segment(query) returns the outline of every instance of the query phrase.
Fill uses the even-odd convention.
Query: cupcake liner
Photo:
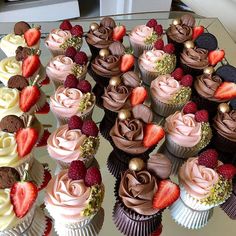
[[[153,47],[152,43],[151,45],[141,45],[135,42],[130,38],[129,37],[130,44],[134,52],[133,55],[137,58],[142,54],[144,50],[151,50]]]
[[[92,55],[91,56],[91,60],[94,59],[98,54],[99,56],[99,51],[103,48],[97,48],[94,46],[88,43],[86,44],[88,45]]]
[[[65,54],[65,50],[61,48],[57,49],[52,49],[46,46],[50,52],[53,58],[54,57],[55,57],[59,55],[64,55]]]
[[[41,89],[40,92],[40,97],[34,106],[32,106],[30,110],[26,113],[31,114],[32,114],[38,111],[43,108],[47,101],[46,95]]]
[[[233,220],[236,220],[236,196],[234,192],[233,191],[229,199],[227,199],[227,201],[221,205],[222,210]]]
[[[25,169],[26,165],[29,165],[29,170],[30,170],[33,164],[33,163],[35,160],[33,155],[32,152],[25,157],[21,159],[21,163],[18,166],[14,167],[19,173],[22,179],[23,175],[24,177]]]
[[[148,71],[142,67],[142,66],[139,61],[138,59],[138,66],[141,74],[141,78],[143,82],[149,86],[150,86],[151,82],[158,77],[159,73],[155,72]]]
[[[114,125],[115,124],[115,120],[110,120],[106,115],[106,113],[100,123],[99,128],[101,135],[110,142],[112,142],[111,136],[110,135],[110,131]]]
[[[203,69],[198,69],[192,68],[188,66],[187,65],[182,63],[183,62],[180,62],[180,66],[183,70],[185,75],[186,74],[190,74],[194,77],[198,76],[203,74]]]
[[[37,186],[38,187],[39,187],[43,184],[44,180],[44,169],[43,165],[37,160],[35,158],[30,168],[29,169],[29,175],[32,180]]]
[[[99,108],[103,109],[103,101],[102,96],[104,93],[104,87],[99,85],[100,84],[96,83],[92,90],[92,91],[96,97],[96,104]]]

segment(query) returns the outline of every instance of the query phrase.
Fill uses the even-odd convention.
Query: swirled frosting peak
[[[152,36],[154,31],[153,28],[151,28],[145,25],[140,25],[138,26],[137,26],[133,29],[132,30],[129,36],[131,41],[135,42],[136,43],[141,45],[145,45],[146,43],[146,39]]]
[[[192,28],[188,26],[183,24],[184,25],[175,25],[171,24],[167,31],[167,35],[174,41],[178,43],[183,43],[188,40],[191,40],[192,38]]]

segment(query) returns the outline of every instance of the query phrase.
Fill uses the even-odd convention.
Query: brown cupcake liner
[[[141,78],[144,83],[150,86],[152,81],[158,77],[159,73],[157,72],[151,72],[144,69],[140,63],[138,59],[138,66],[141,74]]]
[[[227,199],[227,201],[221,205],[222,210],[233,220],[236,220],[236,196],[234,192],[233,192],[230,197],[231,198]]]
[[[96,83],[92,90],[92,91],[96,97],[96,104],[99,108],[104,109],[103,105],[103,101],[102,96],[104,93],[104,86],[102,86],[97,83]]]
[[[137,58],[142,54],[144,50],[151,50],[153,47],[152,43],[151,45],[142,45],[138,44],[135,42],[129,39],[130,43],[131,46],[134,52],[133,55]]]
[[[183,70],[185,75],[186,74],[190,74],[194,77],[198,76],[203,74],[203,69],[198,69],[192,68],[188,66],[187,65],[182,63],[183,62],[180,62],[180,66]]]
[[[112,140],[110,135],[110,131],[114,125],[115,124],[115,120],[110,120],[106,115],[106,113],[101,121],[100,126],[99,124],[99,129],[102,136],[110,142],[112,142]]]
[[[90,51],[92,55],[91,56],[91,60],[94,59],[98,54],[99,56],[99,51],[103,48],[97,48],[94,46],[88,43],[87,44],[89,47]],[[87,43],[87,40],[86,41]]]

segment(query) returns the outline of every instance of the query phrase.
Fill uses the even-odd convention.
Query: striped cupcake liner
[[[141,74],[141,78],[144,83],[149,86],[150,86],[152,81],[158,77],[159,73],[155,72],[151,72],[144,69],[140,63],[140,60],[138,60],[138,66]]]
[[[227,198],[227,201],[221,205],[222,210],[233,220],[236,220],[236,195],[233,191],[231,195],[229,198],[228,200]]]

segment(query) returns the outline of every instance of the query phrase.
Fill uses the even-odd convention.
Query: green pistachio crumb
[[[95,100],[95,96],[91,93],[86,93],[81,100],[79,106],[79,108],[78,108],[80,112],[84,112],[85,111],[90,107],[92,106]]]
[[[155,68],[159,75],[162,75],[169,74],[175,69],[176,65],[176,56],[173,54],[165,54],[164,57],[156,62],[156,68]]]
[[[61,45],[60,44],[60,48],[64,49],[65,50],[69,47],[71,46],[75,48],[77,50],[79,50],[81,48],[82,44],[82,39],[79,37],[72,37],[68,39]]]
[[[99,144],[99,137],[94,137],[90,136],[86,138],[83,143],[81,147],[82,153],[82,157],[93,156],[97,151]]]
[[[189,87],[183,87],[171,98],[170,103],[171,104],[183,104],[187,102],[190,98],[191,94],[191,88]]]

